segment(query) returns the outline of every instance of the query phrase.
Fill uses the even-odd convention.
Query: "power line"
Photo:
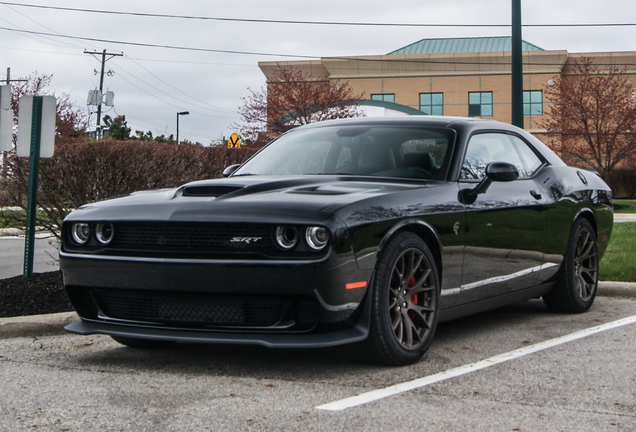
[[[231,50],[226,50],[212,49],[189,47],[144,43],[120,41],[104,39],[83,37],[66,35],[33,31],[3,27],[0,27],[0,30],[5,30],[14,32],[65,38],[83,40],[104,43],[108,43],[124,45],[157,48],[191,51],[218,53],[228,54],[251,55],[275,57],[300,58],[315,59],[317,56],[297,55],[281,54],[252,52]]]
[[[295,54],[268,53],[231,50],[225,50],[191,47],[165,45],[102,39],[38,32],[0,27],[0,30],[4,30],[22,33],[34,34],[73,39],[86,40],[106,43],[145,47],[159,48],[186,51],[204,52],[243,55],[290,58],[315,59],[341,59],[347,56],[314,56]],[[429,59],[425,60],[415,59],[393,59],[392,62],[397,63],[420,63],[424,62],[432,64],[485,65],[501,65],[501,62],[465,62],[453,60],[443,61]],[[355,60],[361,62],[379,62],[386,61],[385,59],[356,57]],[[528,62],[523,65],[536,66],[558,66],[562,63],[546,63]],[[614,64],[596,64],[599,66],[611,66]],[[634,66],[635,64],[621,64],[624,66]]]
[[[117,15],[121,15],[145,17],[182,19],[193,20],[234,22],[280,24],[313,25],[348,26],[400,27],[450,27],[483,28],[510,27],[510,24],[457,24],[417,23],[393,23],[371,22],[344,22],[322,21],[288,20],[256,19],[199,16],[132,12],[102,10],[38,5],[9,2],[4,2],[0,1],[0,4],[32,8],[67,11],[78,12]],[[523,27],[617,27],[636,26],[636,23],[566,23],[562,24],[523,24]]]

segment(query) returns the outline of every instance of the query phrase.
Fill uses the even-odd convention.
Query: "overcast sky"
[[[152,131],[155,135],[176,133],[176,112],[189,111],[191,115],[180,117],[180,138],[207,144],[212,140],[232,132],[231,124],[238,121],[237,109],[248,88],[259,90],[266,81],[257,65],[259,61],[293,60],[295,56],[325,57],[333,56],[382,55],[424,38],[491,36],[510,36],[510,27],[399,27],[290,24],[136,16],[35,8],[19,5],[38,5],[119,12],[257,20],[321,21],[332,22],[484,25],[510,25],[511,0],[380,1],[304,0],[235,0],[231,1],[187,0],[176,1],[153,0],[90,2],[77,0],[0,2],[0,80],[4,81],[7,67],[11,67],[11,78],[22,78],[34,72],[53,76],[51,88],[56,94],[69,93],[78,106],[85,109],[88,90],[99,87],[99,60],[83,51],[103,51],[125,54],[107,61],[106,69],[115,73],[105,77],[104,88],[115,92],[115,108],[105,107],[104,115],[125,115],[131,130]],[[577,24],[636,23],[636,0],[606,0],[602,2],[589,0],[522,0],[522,19],[524,24]],[[636,25],[615,27],[523,27],[523,39],[544,49],[576,52],[636,51]],[[182,49],[137,46],[131,44],[147,44],[188,48]],[[245,54],[213,52],[214,50],[240,52]]]

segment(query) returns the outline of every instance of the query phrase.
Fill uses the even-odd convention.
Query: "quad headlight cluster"
[[[325,248],[329,239],[329,235],[326,228],[317,226],[308,227],[300,230],[294,226],[278,226],[275,231],[275,241],[278,247],[285,250],[290,250],[296,247],[303,237],[305,243],[308,248],[314,251],[319,251]]]
[[[78,245],[83,245],[87,243],[93,234],[99,244],[104,245],[108,245],[113,240],[115,231],[112,223],[98,223],[93,226],[87,223],[73,223],[71,226],[70,235],[73,242]]]

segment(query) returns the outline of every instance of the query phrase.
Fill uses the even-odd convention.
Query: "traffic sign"
[[[0,88],[0,151],[10,151],[12,148],[13,112],[10,106],[10,95],[11,89],[10,85],[2,85]]]
[[[56,109],[56,100],[54,96],[43,96],[23,95],[19,101],[18,128],[18,136],[16,147],[18,157],[30,157],[32,136],[36,128],[39,130],[38,142],[39,148],[38,157],[45,158],[51,158],[54,152]],[[41,99],[40,106],[41,108],[37,119],[34,118],[34,103],[36,98]]]
[[[228,148],[240,148],[241,144],[239,136],[235,133],[233,133],[230,137],[228,141]]]

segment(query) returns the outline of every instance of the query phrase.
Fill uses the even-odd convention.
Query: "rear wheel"
[[[156,340],[137,338],[118,336],[112,336],[110,337],[119,343],[127,346],[132,348],[149,349],[156,349],[169,347],[175,344],[175,342],[169,341],[160,340]]]
[[[562,312],[579,313],[587,311],[593,303],[597,291],[599,262],[596,237],[592,226],[588,220],[582,218],[574,222],[557,284],[551,292],[543,296],[544,303],[551,311]]]
[[[438,272],[431,251],[421,238],[410,232],[404,232],[391,239],[381,252],[377,263],[372,289],[372,312],[369,337],[362,343],[365,358],[379,363],[393,365],[404,365],[413,363],[421,357],[430,344],[436,329],[440,290]]]

